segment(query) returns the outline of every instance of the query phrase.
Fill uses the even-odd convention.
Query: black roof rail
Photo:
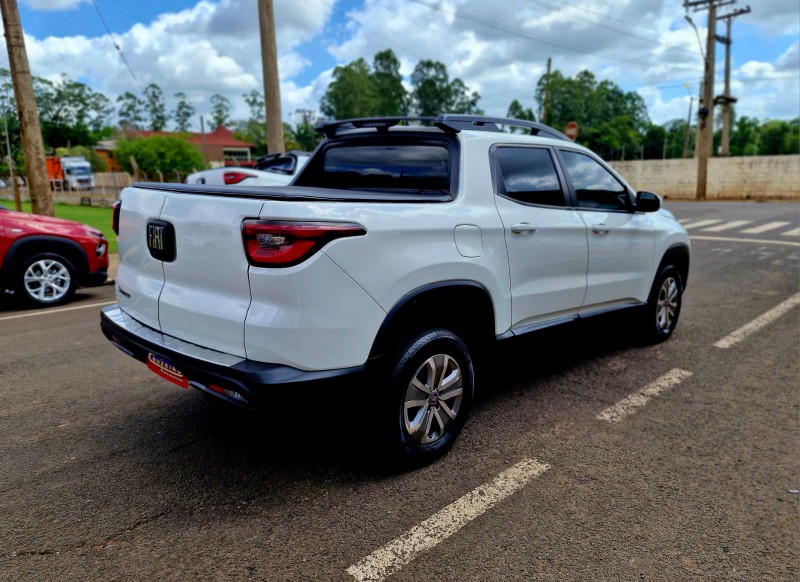
[[[402,124],[409,125],[411,121],[433,123],[436,119],[432,117],[398,116],[400,117],[381,117],[359,118],[331,121],[323,121],[318,123],[315,129],[329,138],[333,138],[341,131],[365,128],[374,128],[378,131],[386,131],[391,127]]]
[[[530,135],[553,138],[568,141],[572,141],[562,133],[546,125],[534,122],[507,118],[489,117],[477,115],[441,114],[434,120],[434,125],[447,132],[457,132],[465,130],[472,130],[497,132],[501,131],[498,125],[506,125],[530,130]]]

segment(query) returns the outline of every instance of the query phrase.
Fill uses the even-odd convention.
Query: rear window
[[[344,144],[340,146],[332,146],[321,152],[322,159],[313,170],[304,173],[298,181],[298,185],[340,189],[379,190],[426,192],[450,192],[450,152],[445,144],[398,143],[394,144]]]

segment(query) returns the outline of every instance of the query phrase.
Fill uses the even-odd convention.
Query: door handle
[[[518,223],[520,224],[515,224],[511,226],[512,233],[518,234],[533,233],[538,230],[538,226],[533,224],[525,223]]]
[[[605,224],[599,223],[601,224],[596,224],[592,225],[592,232],[596,234],[607,234],[611,231],[610,230]]]

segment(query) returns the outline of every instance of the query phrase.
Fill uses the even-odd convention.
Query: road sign
[[[566,125],[564,133],[570,140],[575,141],[579,133],[579,127],[577,123],[573,121],[571,121]]]

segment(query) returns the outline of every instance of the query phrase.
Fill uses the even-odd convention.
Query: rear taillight
[[[244,220],[242,229],[245,251],[250,265],[265,267],[289,267],[305,261],[330,241],[340,238],[365,235],[367,230],[357,224],[310,222],[285,222],[254,220]]]
[[[119,225],[121,205],[123,203],[119,200],[113,204],[112,228],[115,234],[119,235]]]
[[[227,185],[237,184],[249,178],[256,177],[251,174],[235,171],[225,171],[224,174],[224,183]]]

